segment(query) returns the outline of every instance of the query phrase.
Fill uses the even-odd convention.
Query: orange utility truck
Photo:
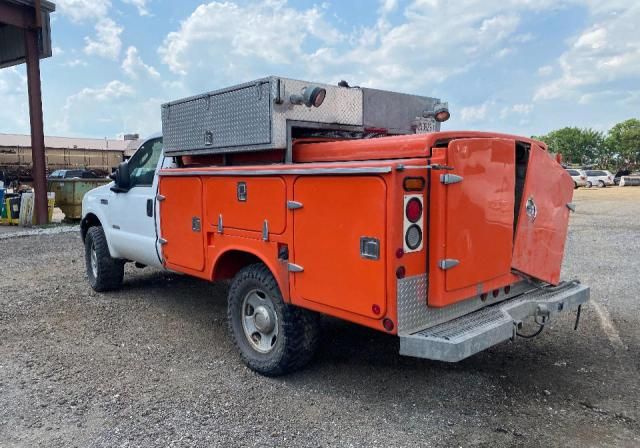
[[[126,261],[178,272],[210,281],[231,280],[228,301],[228,322],[231,335],[246,365],[265,375],[280,375],[302,366],[310,359],[319,340],[318,318],[322,313],[399,337],[401,355],[454,362],[521,335],[523,321],[534,320],[541,330],[556,314],[577,309],[589,299],[589,288],[576,281],[561,282],[560,274],[573,192],[573,180],[549,154],[544,143],[520,136],[470,131],[440,131],[440,124],[449,118],[448,106],[437,99],[351,86],[344,82],[335,86],[271,77],[162,105],[163,134],[147,139],[130,160],[119,165],[112,184],[94,190],[84,197],[81,231],[85,245],[88,280],[96,291],[121,287]]]

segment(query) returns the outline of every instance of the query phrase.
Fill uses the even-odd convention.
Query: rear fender
[[[211,281],[226,280],[230,280],[243,268],[252,264],[261,263],[265,265],[273,275],[277,282],[284,300],[290,302],[289,286],[287,265],[286,262],[275,262],[256,250],[252,248],[244,246],[232,246],[221,252],[213,262],[213,267],[211,275]]]

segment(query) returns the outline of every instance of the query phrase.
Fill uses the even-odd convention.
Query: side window
[[[130,187],[143,186],[152,186],[155,172],[162,150],[162,139],[155,139],[147,142],[141,147],[136,152],[131,158],[128,163],[130,178]]]
[[[572,176],[577,176],[580,174],[577,171],[573,170],[568,170],[568,173]]]

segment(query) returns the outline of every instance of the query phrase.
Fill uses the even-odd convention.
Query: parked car
[[[621,177],[624,176],[628,176],[632,174],[630,170],[622,169],[624,170],[618,170],[615,175],[614,178],[614,183],[615,185],[619,185]]]
[[[587,178],[586,174],[583,170],[575,169],[570,169],[568,168],[566,169],[568,173],[572,178],[574,182],[574,188],[582,187],[587,186]]]
[[[84,178],[84,179],[89,178],[101,178],[98,174],[93,171],[84,169],[76,169],[72,170],[57,170],[53,172],[49,175],[48,180],[59,180],[63,179]]]
[[[604,187],[614,185],[614,178],[613,174],[609,171],[605,170],[586,170],[587,182],[587,187],[597,186],[600,187]]]

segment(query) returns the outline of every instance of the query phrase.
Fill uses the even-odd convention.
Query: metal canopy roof
[[[40,58],[46,58],[52,56],[50,13],[55,11],[55,5],[49,1],[43,0],[39,2],[35,0],[0,0],[0,68],[21,64],[25,62],[25,52],[24,29],[37,26],[36,17],[33,13],[36,4],[40,2],[41,14],[41,23],[42,27],[39,33],[38,43]]]

